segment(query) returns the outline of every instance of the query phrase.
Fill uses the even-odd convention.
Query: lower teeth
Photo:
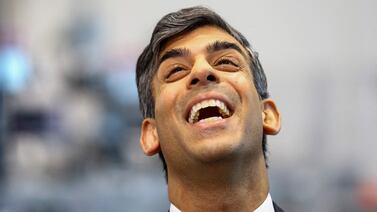
[[[209,117],[211,118],[202,119],[198,122],[209,122],[213,121],[220,120],[223,118],[221,117]]]

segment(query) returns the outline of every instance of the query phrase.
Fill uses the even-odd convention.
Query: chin
[[[236,143],[233,135],[232,138],[222,137],[218,139],[213,138],[200,141],[192,151],[193,156],[199,160],[206,163],[210,162],[214,162],[229,159],[238,156],[244,151],[243,145],[241,141],[237,142]]]

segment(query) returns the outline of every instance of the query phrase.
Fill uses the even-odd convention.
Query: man
[[[150,156],[159,153],[165,168],[168,185],[168,193],[171,204],[170,211],[282,211],[272,202],[269,192],[266,157],[266,135],[274,135],[280,131],[280,116],[273,100],[269,98],[265,75],[258,59],[257,53],[252,50],[247,40],[213,11],[202,7],[192,7],[168,14],[159,21],[153,32],[151,40],[138,59],[136,79],[138,88],[140,105],[144,118],[141,128],[140,144],[145,154]]]

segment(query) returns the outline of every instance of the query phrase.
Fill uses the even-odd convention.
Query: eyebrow
[[[213,53],[219,51],[230,49],[231,49],[235,50],[241,54],[245,57],[247,56],[245,54],[237,44],[225,41],[216,41],[214,42],[209,44],[206,48],[208,53]],[[179,57],[183,57],[191,55],[191,51],[189,49],[185,48],[176,48],[168,51],[164,53],[162,57],[159,60],[158,65],[159,65],[168,59],[173,58]]]
[[[162,57],[159,60],[159,65],[164,61],[168,59],[178,57],[183,57],[188,56],[192,53],[191,52],[189,49],[185,48],[175,48],[177,49],[172,49],[164,53]]]
[[[231,49],[235,50],[245,57],[247,56],[245,54],[237,44],[225,41],[215,41],[207,46],[207,50],[209,53],[213,53],[219,51]]]

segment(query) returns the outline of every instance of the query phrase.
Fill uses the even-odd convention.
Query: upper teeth
[[[218,107],[221,114],[221,115],[225,116],[229,116],[230,114],[229,110],[225,104],[225,103],[219,100],[213,99],[208,99],[210,100],[205,100],[198,103],[193,106],[190,112],[189,117],[189,123],[192,123],[190,124],[197,122],[199,117],[199,110],[208,107]]]

